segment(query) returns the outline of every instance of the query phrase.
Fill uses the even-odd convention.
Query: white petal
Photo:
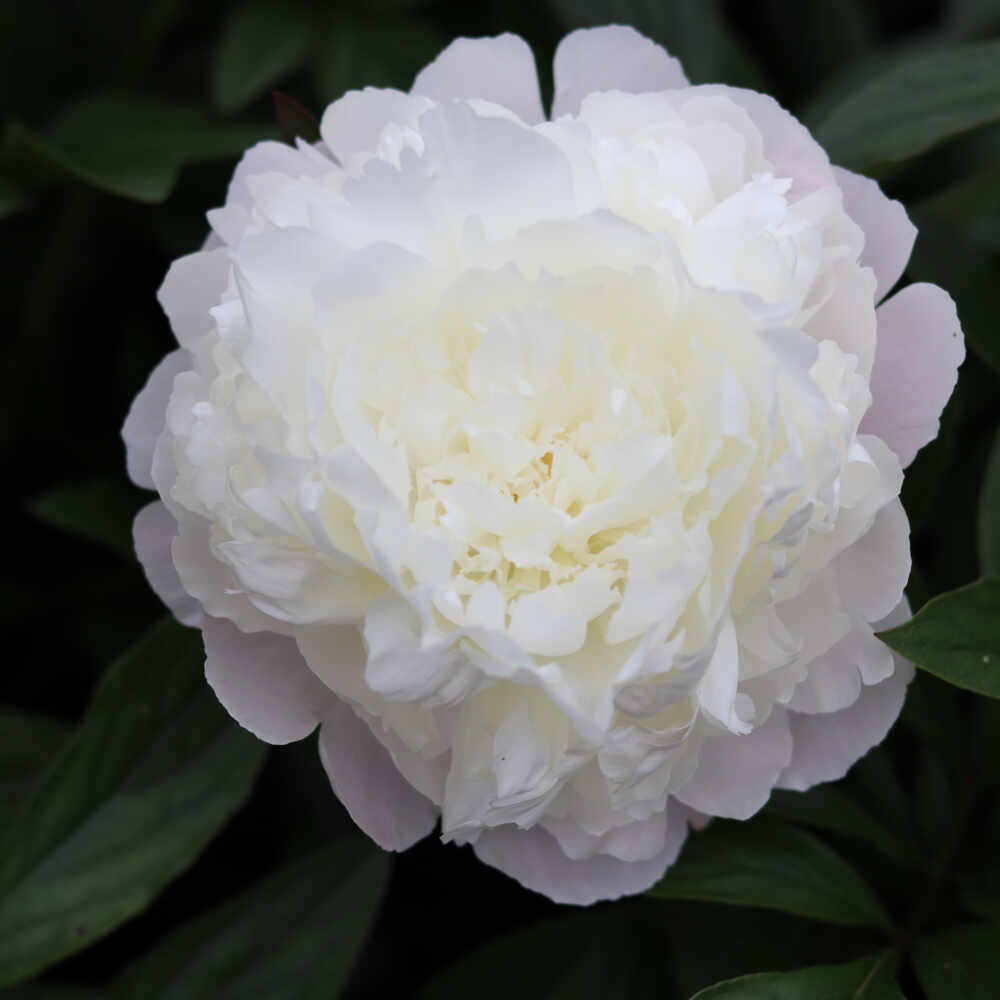
[[[186,592],[181,583],[172,559],[171,550],[172,543],[178,532],[178,526],[174,517],[160,501],[154,501],[140,510],[133,523],[133,539],[136,553],[151,588],[182,624],[196,627],[201,625],[204,616],[200,603]]]
[[[877,283],[874,301],[879,302],[893,287],[902,275],[912,251],[917,232],[901,203],[888,198],[875,180],[835,166],[833,172],[843,194],[844,207],[848,214],[864,231],[865,243],[860,260],[861,265],[873,268]]]
[[[776,177],[790,177],[794,181],[791,191],[793,199],[835,183],[827,155],[805,127],[770,96],[755,91],[719,85],[705,85],[692,89],[692,96],[701,95],[724,96],[743,107],[759,130],[764,142],[764,154],[773,167]]]
[[[151,471],[156,442],[165,425],[167,405],[176,375],[191,368],[191,356],[185,349],[178,349],[167,354],[152,371],[146,383],[134,399],[124,422],[121,433],[126,449],[126,463],[129,476],[136,485],[148,489],[155,489]]]
[[[899,602],[910,573],[909,522],[898,498],[893,500],[879,511],[870,530],[835,560],[840,592],[844,609],[872,622],[888,615]]]
[[[200,339],[214,327],[214,321],[208,310],[219,304],[228,281],[230,264],[228,248],[221,248],[210,251],[194,253],[177,259],[171,265],[156,296],[167,316],[175,336],[182,347],[194,348]]]
[[[576,30],[565,36],[557,47],[554,59],[555,94],[551,118],[577,113],[584,98],[592,92],[615,90],[631,93],[641,93],[683,88],[689,85],[680,63],[661,47],[629,26],[612,25],[603,27]]]
[[[171,547],[172,559],[185,591],[197,599],[208,615],[233,621],[245,632],[270,631],[286,634],[291,628],[262,612],[252,604],[238,586],[234,573],[213,555],[208,523],[200,518],[190,518],[181,525]]]
[[[405,850],[431,832],[437,820],[438,809],[406,781],[394,764],[390,753],[349,706],[336,699],[328,709],[322,723],[319,745],[321,759],[333,789],[357,825],[385,850]]]
[[[636,820],[614,828],[600,835],[585,830],[570,817],[564,820],[545,817],[542,825],[555,836],[563,852],[573,859],[585,859],[601,853],[628,862],[648,860],[661,854],[665,847],[667,830],[661,814],[657,813],[642,820]]]
[[[919,283],[905,287],[877,309],[877,347],[871,379],[873,402],[861,423],[862,431],[880,436],[896,453],[903,467],[909,465],[919,449],[936,437],[939,427],[939,417],[956,384],[958,368],[965,356],[964,341],[954,302],[946,292],[933,284]]]
[[[513,111],[527,124],[536,124],[544,120],[534,56],[526,42],[518,36],[508,33],[488,38],[460,38],[451,43],[436,59],[417,75],[411,93],[441,101],[477,98],[501,105]]]
[[[844,776],[852,765],[885,737],[902,708],[906,687],[914,673],[914,666],[896,656],[896,669],[889,679],[879,684],[863,688],[857,701],[847,709],[829,714],[805,715],[788,712],[793,744],[792,760],[781,775],[777,786],[803,791],[818,783],[836,780]]]
[[[702,710],[733,733],[749,734],[751,727],[749,723],[740,718],[738,712],[739,652],[733,620],[727,617],[717,642],[715,651],[697,689],[697,697]]]
[[[833,340],[847,353],[858,357],[858,372],[867,376],[873,371],[877,349],[877,317],[872,307],[876,284],[873,272],[858,267],[848,260],[843,260],[833,275],[836,281],[836,290],[807,322],[804,330],[817,341]]]
[[[281,745],[304,738],[316,727],[334,696],[307,667],[293,639],[268,632],[243,633],[228,620],[206,617],[202,627],[206,652],[205,676],[219,700],[234,719],[260,739],[271,744]]]
[[[880,683],[892,675],[894,668],[893,656],[888,647],[875,636],[867,623],[856,622],[850,632],[823,654],[810,662],[806,679],[798,685],[786,707],[791,711],[807,714],[819,714],[840,711],[855,703],[861,693],[863,684],[871,685]]]
[[[744,736],[717,730],[708,737],[699,752],[698,765],[690,781],[675,794],[679,801],[702,813],[725,818],[746,819],[753,815],[766,803],[779,776],[789,763],[793,746],[786,711],[776,707],[766,722]]]
[[[650,860],[627,862],[601,853],[578,861],[566,856],[553,836],[538,826],[523,830],[513,825],[506,825],[485,831],[473,846],[479,859],[513,877],[524,887],[540,893],[559,903],[583,905],[641,892],[653,885],[676,859],[687,836],[687,816],[685,810],[670,805],[666,818],[667,826],[666,847]]]
[[[236,167],[228,188],[226,201],[227,205],[238,205],[249,209],[254,202],[247,182],[250,177],[270,173],[276,173],[291,177],[314,176],[335,165],[330,161],[324,166],[323,161],[308,153],[282,142],[268,140],[257,143],[245,152]]]
[[[367,87],[362,90],[350,91],[327,107],[322,117],[320,129],[325,143],[343,164],[357,154],[374,152],[380,135],[386,126],[391,123],[406,127],[414,127],[420,114],[433,105],[429,100],[409,95],[396,90]]]

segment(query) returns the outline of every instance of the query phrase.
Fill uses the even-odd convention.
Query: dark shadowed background
[[[998,705],[920,673],[893,735],[835,788],[777,797],[762,820],[807,828],[868,882],[896,925],[889,934],[821,907],[769,906],[766,891],[741,899],[751,907],[644,897],[583,912],[559,908],[432,837],[390,863],[352,839],[352,823],[329,789],[312,739],[266,753],[241,741],[213,764],[233,779],[228,800],[119,799],[151,770],[135,730],[117,765],[119,709],[108,694],[102,712],[53,776],[52,763],[85,715],[99,679],[163,614],[131,551],[130,518],[149,499],[126,481],[119,429],[130,402],[173,339],[154,294],[172,258],[198,249],[241,149],[262,137],[278,138],[270,92],[276,87],[316,114],[347,89],[368,84],[401,87],[454,36],[518,32],[534,47],[546,100],[551,97],[551,56],[565,30],[587,24],[632,23],[681,58],[692,82],[726,82],[771,92],[857,168],[869,168],[910,209],[922,232],[906,280],[933,280],[956,297],[970,350],[938,441],[924,450],[908,474],[903,496],[914,530],[913,606],[1000,568],[990,522],[1000,502],[1000,462],[983,492],[1000,406],[1000,119],[1000,49],[979,47],[1000,34],[1000,3],[977,0],[839,0],[438,2],[407,0],[196,2],[192,0],[10,0],[0,5],[0,93],[6,130],[0,152],[0,205],[3,499],[7,506],[0,603],[5,642],[0,719],[0,837],[11,838],[0,866],[0,968],[11,982],[39,972],[35,985],[12,987],[11,997],[164,996],[169,996],[434,997],[685,997],[715,981],[745,973],[851,961],[895,942],[906,997],[995,996],[1000,913]],[[965,104],[971,118],[894,157],[881,157],[851,132],[852,98],[871,82],[917,59],[929,75],[963,44],[981,62]],[[172,667],[172,642],[190,659],[189,640],[166,627],[126,662],[131,684],[156,693]],[[145,897],[120,872],[136,843],[153,845],[184,808],[205,819],[205,829],[147,862]],[[66,917],[88,872],[109,873],[95,921]],[[62,814],[30,845],[18,811],[33,795]],[[943,930],[979,921],[981,940],[953,942]],[[156,737],[175,744],[188,738],[183,719]],[[127,844],[109,836],[147,808]],[[802,876],[779,867],[768,875],[778,887]],[[77,872],[57,849],[78,844]],[[4,936],[23,950],[4,966]],[[208,768],[193,751],[185,761],[202,775]]]

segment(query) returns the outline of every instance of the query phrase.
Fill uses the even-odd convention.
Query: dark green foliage
[[[692,834],[680,858],[649,893],[660,898],[701,900],[774,909],[833,923],[888,928],[892,924],[870,889],[859,875],[820,840],[802,830],[758,821],[748,825],[715,821],[704,831]]]
[[[845,965],[816,967],[788,972],[754,974],[720,983],[697,993],[693,1000],[790,1000],[896,1000],[903,996],[894,978],[892,953],[884,952]]]
[[[279,1000],[317,1000],[336,994],[348,976],[381,903],[389,871],[389,858],[356,836],[343,839],[285,865],[248,891],[222,904],[179,929],[131,965],[115,983],[110,993],[116,998],[142,997],[180,1000],[190,996],[239,997],[256,994]]]
[[[107,672],[79,729],[53,760],[9,831],[0,876],[0,983],[14,982],[86,946],[149,904],[168,881],[188,866],[246,798],[264,757],[264,746],[233,725],[203,680],[201,636],[166,618]]]
[[[1000,578],[989,577],[975,583],[940,596],[929,602],[906,624],[882,634],[883,640],[918,666],[955,685],[990,697],[1000,697]]]

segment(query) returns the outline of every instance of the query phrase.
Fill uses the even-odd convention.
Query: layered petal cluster
[[[749,818],[777,786],[801,789],[837,777],[887,733],[913,671],[874,636],[883,619],[906,617],[902,595],[910,564],[901,470],[934,434],[964,351],[953,303],[938,287],[916,284],[877,305],[901,275],[916,235],[902,208],[869,180],[834,168],[806,130],[767,96],[728,87],[689,86],[676,60],[629,28],[575,31],[558,46],[552,119],[545,120],[530,49],[516,36],[457,41],[419,75],[411,92],[351,91],[324,112],[321,145],[260,143],[242,158],[204,250],[174,263],[159,294],[180,344],[153,373],[124,425],[131,476],[161,496],[138,516],[135,543],[152,585],[183,622],[204,629],[207,679],[235,719],[266,741],[288,743],[320,726],[320,753],[334,789],[360,826],[385,848],[402,849],[434,829],[552,899],[582,903],[648,888],[677,856],[689,827],[711,816]]]

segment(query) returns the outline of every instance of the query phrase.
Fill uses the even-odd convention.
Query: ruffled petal
[[[592,92],[615,90],[631,93],[641,93],[683,88],[689,85],[680,63],[660,46],[628,26],[612,25],[603,27],[576,30],[565,36],[557,47],[554,59],[555,94],[551,118],[577,113],[584,98]]]
[[[324,141],[342,163],[347,163],[355,155],[374,151],[382,131],[391,123],[412,128],[421,113],[432,106],[432,102],[422,97],[413,96],[396,90],[368,87],[361,90],[350,91],[327,107],[322,117],[320,129]]]
[[[753,815],[766,803],[779,776],[788,765],[792,755],[792,740],[786,711],[776,707],[766,722],[745,735],[714,731],[700,749],[697,767],[691,779],[674,795],[680,802],[702,813],[725,818],[746,819]]]
[[[851,766],[873,747],[884,739],[902,708],[906,687],[914,673],[912,665],[905,664],[902,668],[898,667],[891,678],[877,685],[863,689],[858,699],[851,707],[839,712],[817,715],[789,714],[794,749],[791,763],[780,776],[778,787],[804,791],[818,783],[837,780],[845,775]]]
[[[404,779],[386,748],[348,705],[335,698],[323,718],[319,743],[320,757],[334,791],[357,825],[385,850],[397,851],[407,849],[432,831],[437,821],[438,808]]]
[[[843,194],[844,207],[848,214],[864,231],[865,243],[860,260],[861,265],[872,268],[877,281],[875,301],[879,302],[892,289],[903,273],[913,248],[917,232],[901,203],[888,198],[875,180],[835,166],[833,172]]]
[[[944,290],[932,284],[918,283],[906,287],[880,306],[876,313],[878,326],[876,356],[871,378],[872,405],[862,420],[861,430],[881,437],[897,454],[903,467],[909,466],[919,449],[937,437],[939,418],[956,384],[957,371],[965,356],[964,340],[954,301]]]
[[[778,787],[802,791],[822,782],[838,780],[865,754],[884,739],[898,716],[904,702],[906,689],[915,672],[913,664],[893,652],[894,672],[888,679],[875,685],[864,687],[854,704],[844,710],[827,714],[806,715],[788,712],[793,742],[792,760],[779,778]],[[873,625],[876,631],[887,630],[905,622],[911,615],[908,603],[904,597],[888,616]]]
[[[185,349],[178,349],[167,354],[152,371],[145,385],[132,402],[121,431],[126,450],[126,463],[129,477],[138,486],[148,489],[155,489],[151,471],[156,442],[165,425],[167,405],[176,375],[190,368],[191,364],[190,354]]]
[[[759,130],[764,143],[764,154],[773,167],[775,176],[792,178],[791,198],[795,200],[804,195],[835,183],[828,156],[806,127],[771,97],[755,91],[720,85],[706,85],[695,88],[693,95],[721,95],[742,106]]]
[[[307,667],[292,639],[267,632],[246,634],[224,619],[206,617],[202,627],[206,653],[205,676],[224,707],[239,724],[267,743],[282,745],[302,739],[315,729],[334,697]]]
[[[894,609],[900,600],[910,573],[909,522],[901,503],[897,497],[878,512],[870,529],[856,542],[841,554],[834,562],[842,603],[845,610],[871,621],[885,617]]]
[[[314,149],[307,151],[282,142],[267,140],[258,143],[248,149],[238,162],[228,188],[226,201],[227,207],[240,206],[249,210],[253,205],[253,199],[248,184],[248,178],[268,173],[276,173],[291,177],[313,176],[332,166],[332,161],[324,161],[324,157]]]
[[[166,314],[178,343],[182,346],[193,349],[201,338],[213,328],[214,321],[208,310],[219,304],[228,282],[230,270],[229,252],[226,247],[205,252],[198,252],[179,258],[172,263],[157,293],[158,301]]]
[[[239,586],[233,572],[214,555],[211,545],[211,536],[206,522],[196,518],[188,518],[180,527],[171,547],[172,559],[185,591],[197,599],[208,615],[236,622],[241,631],[250,632],[262,631],[283,634],[290,632],[290,626],[262,612],[252,604]]]
[[[614,899],[646,890],[661,878],[666,870],[676,859],[687,836],[687,812],[675,805],[669,805],[665,820],[667,824],[666,844],[661,852],[649,860],[628,862],[602,853],[580,860],[570,859],[560,848],[555,838],[541,827],[522,829],[510,824],[484,831],[473,846],[479,859],[512,877],[526,888],[544,895],[558,903],[588,905],[600,900]]]
[[[161,501],[154,501],[140,510],[133,523],[133,539],[136,553],[151,588],[182,624],[196,627],[201,625],[204,616],[200,603],[186,592],[182,586],[171,556],[171,547],[178,530],[177,522]]]
[[[438,57],[417,75],[411,93],[441,101],[478,98],[503,106],[513,111],[527,124],[534,125],[544,120],[536,67],[531,49],[523,39],[513,34],[506,33],[494,37],[482,38],[460,38],[451,43]]]

